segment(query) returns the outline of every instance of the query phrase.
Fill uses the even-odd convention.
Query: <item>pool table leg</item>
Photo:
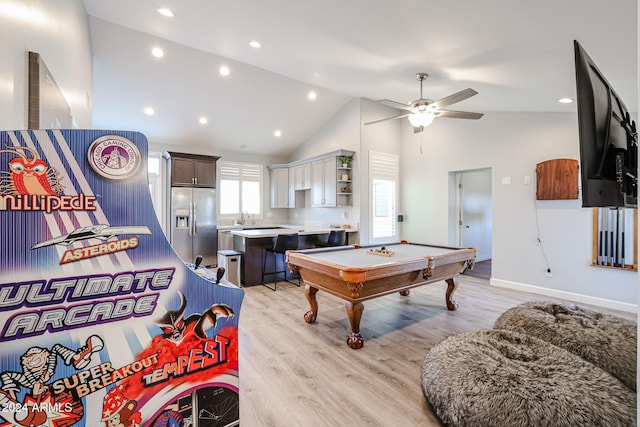
[[[452,297],[458,286],[458,280],[454,277],[446,280],[447,285],[446,296],[446,303],[448,310],[455,310],[458,308],[458,304],[452,298]]]
[[[314,323],[316,320],[318,311],[318,307],[316,295],[319,289],[310,286],[308,283],[305,287],[305,295],[310,305],[310,311],[304,314],[304,318],[307,323]]]
[[[361,302],[354,303],[346,302],[345,305],[352,329],[347,338],[347,345],[353,349],[358,349],[362,347],[364,342],[359,329],[360,322],[364,308],[364,304]]]

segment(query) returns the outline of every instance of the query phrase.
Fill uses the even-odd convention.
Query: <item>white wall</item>
[[[341,149],[356,151],[352,164],[354,177],[358,176],[363,165],[360,149],[360,104],[359,99],[353,99],[293,154],[288,161],[294,161],[313,157]],[[304,197],[304,203],[300,202],[299,207],[292,209],[274,209],[274,211],[285,211],[292,223],[301,222],[311,225],[330,225],[349,224],[354,227],[358,226],[360,214],[360,205],[356,195],[360,192],[361,181],[355,178],[352,190],[352,207],[322,208],[311,208],[311,190],[304,191],[299,197]]]
[[[360,185],[362,190],[358,196],[362,207],[361,211],[360,242],[364,244],[370,243],[370,212],[369,208],[370,204],[369,173],[368,167],[370,151],[396,155],[400,156],[401,152],[402,125],[404,121],[400,119],[394,119],[369,125],[361,125],[361,162]],[[361,124],[376,120],[397,115],[399,111],[379,103],[361,99]],[[401,205],[402,193],[398,198],[399,209],[398,213],[402,212]],[[400,178],[399,188],[403,187],[402,176]],[[403,162],[400,157],[400,171],[403,167]]]
[[[72,116],[80,128],[92,128],[91,96],[92,92],[92,57],[87,16],[81,0],[13,0],[0,3],[0,93],[0,129],[23,129],[27,128],[28,62],[28,52],[33,51],[39,53],[62,91],[71,109]]]
[[[448,244],[449,215],[447,210],[449,193],[448,173],[452,171],[492,167],[493,223],[492,285],[511,287],[627,310],[634,310],[637,303],[637,273],[590,266],[592,245],[592,210],[581,208],[581,200],[559,201],[535,201],[535,167],[541,161],[558,158],[579,159],[577,117],[576,113],[488,113],[479,121],[437,119],[425,132],[414,135],[409,126],[403,128],[401,169],[402,197],[401,209],[406,214],[403,232],[404,238],[427,243]],[[538,219],[541,243],[552,271],[552,278],[546,277],[546,263],[537,237],[536,214]],[[512,185],[502,185],[503,178],[510,178]],[[531,185],[524,185],[525,176],[531,177]]]
[[[339,149],[352,150],[356,152],[353,162],[353,206],[349,208],[310,208],[310,191],[307,190],[305,208],[287,209],[290,221],[295,222],[303,218],[305,223],[330,224],[348,224],[359,229],[359,243],[364,244],[369,242],[369,225],[368,208],[369,204],[368,173],[369,152],[374,151],[400,155],[401,126],[398,119],[366,126],[360,124],[397,114],[397,110],[363,99],[358,98],[351,101],[311,138],[296,151],[290,160],[293,161],[311,157]]]

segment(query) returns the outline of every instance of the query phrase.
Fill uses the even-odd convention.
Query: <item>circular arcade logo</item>
[[[137,147],[129,140],[124,137],[109,135],[96,139],[91,145],[88,152],[88,159],[91,166],[96,173],[106,178],[114,180],[122,180],[131,177],[138,169],[141,163],[141,154]]]

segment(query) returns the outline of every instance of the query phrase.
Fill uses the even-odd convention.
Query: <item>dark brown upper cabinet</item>
[[[169,152],[171,169],[171,186],[176,187],[191,187],[212,188],[216,188],[216,161],[220,158],[215,156],[209,156],[181,153]]]

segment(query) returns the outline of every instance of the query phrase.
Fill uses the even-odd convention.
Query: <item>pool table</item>
[[[477,251],[473,248],[458,248],[401,242],[392,244],[363,246],[353,245],[330,248],[287,251],[287,261],[291,270],[297,269],[305,283],[305,293],[311,309],[304,316],[307,323],[314,323],[317,317],[318,309],[316,293],[321,290],[345,300],[346,310],[351,326],[351,331],[347,338],[347,344],[354,349],[360,349],[365,341],[360,333],[360,321],[364,308],[363,301],[397,292],[407,296],[410,288],[443,280],[448,284],[445,297],[448,310],[454,310],[458,307],[452,297],[457,287],[456,277],[467,268],[473,268]],[[388,253],[371,253],[383,246]]]

